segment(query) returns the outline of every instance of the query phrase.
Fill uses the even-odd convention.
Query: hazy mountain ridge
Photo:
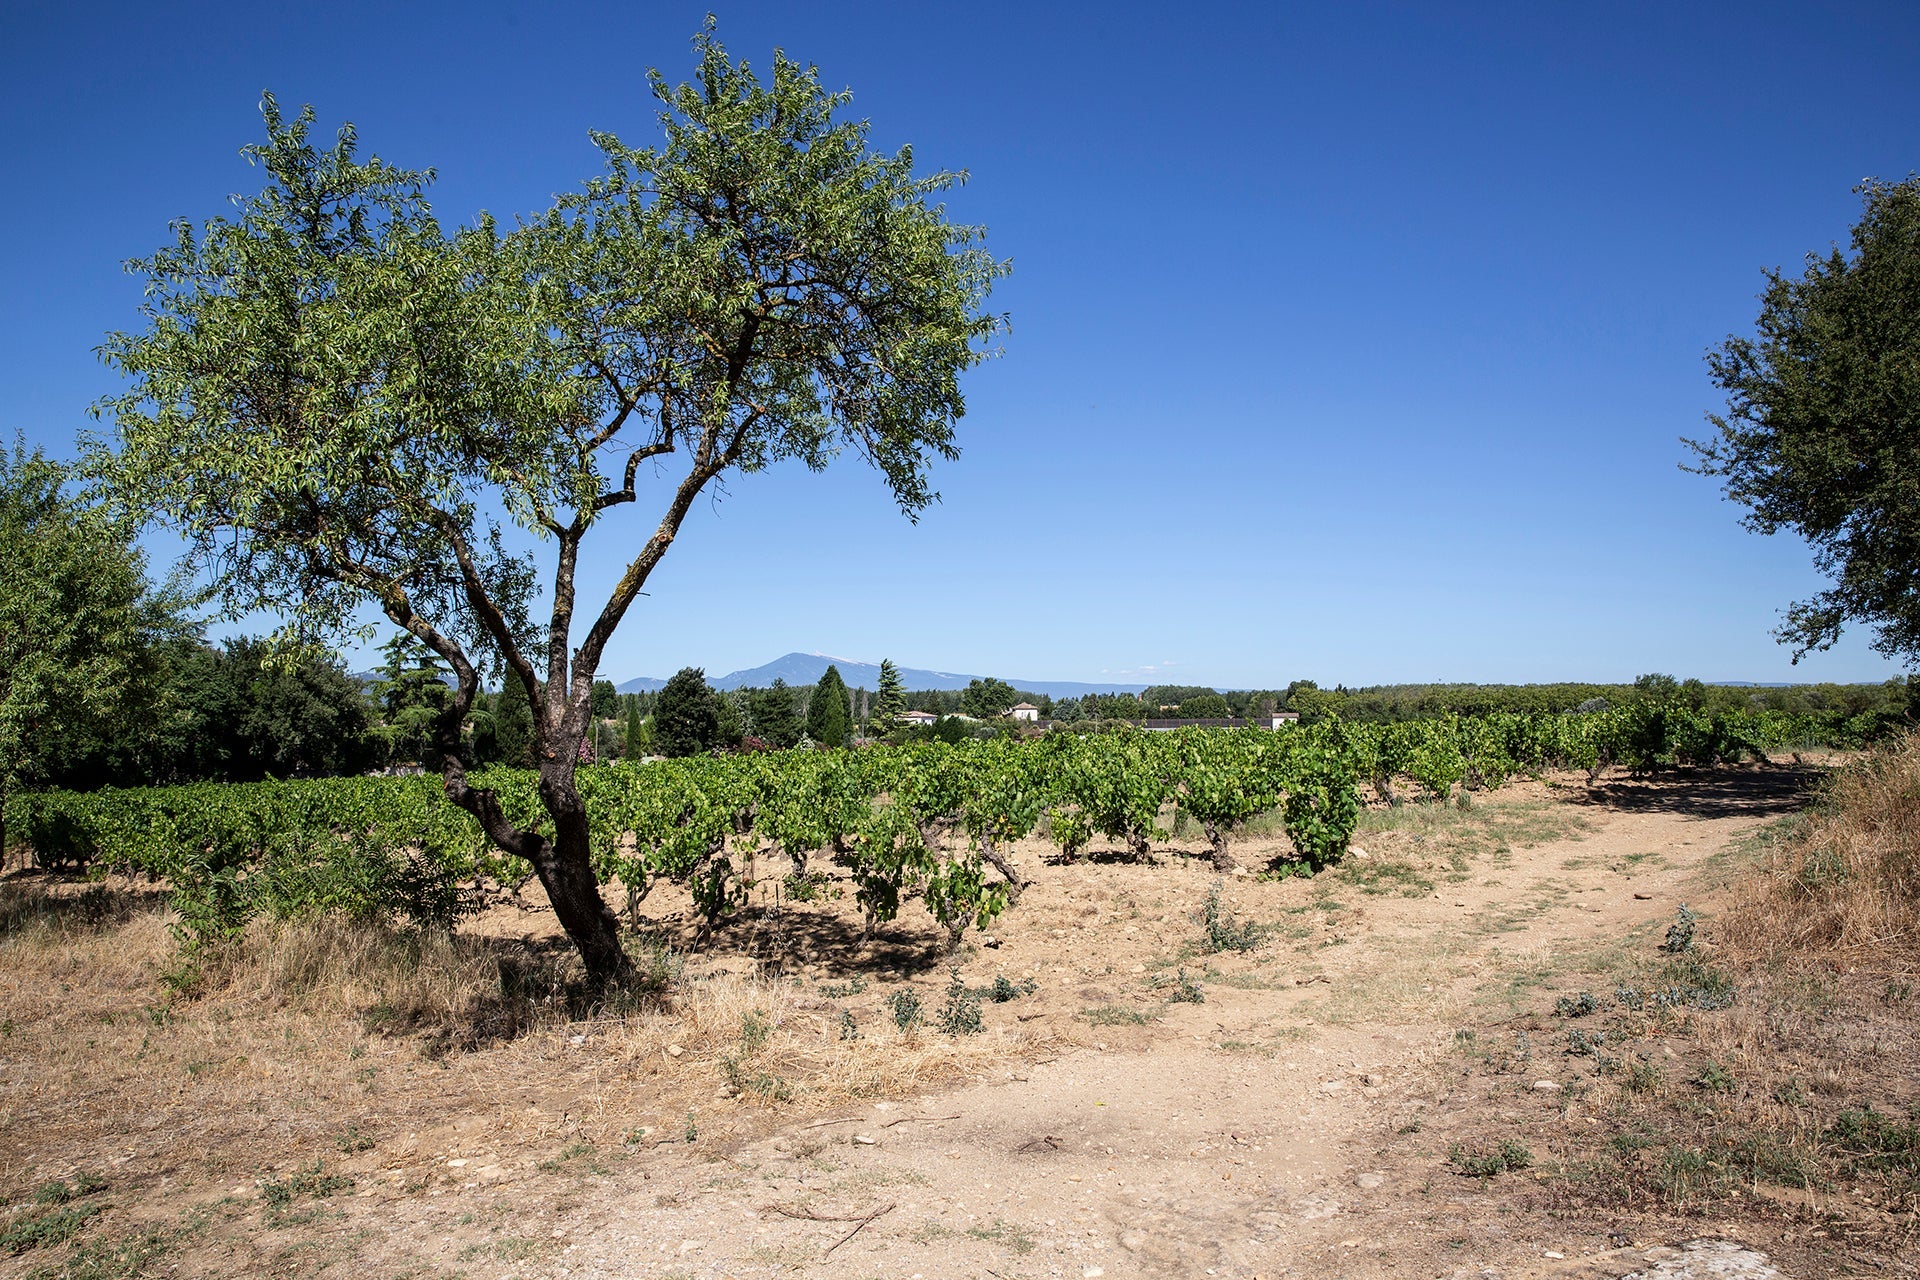
[[[829,665],[837,666],[848,687],[878,688],[879,665],[820,654],[791,652],[763,665],[708,678],[710,685],[719,690],[770,686],[777,677],[792,686],[816,684]],[[1019,690],[1060,698],[1080,696],[1093,693],[1137,693],[1150,686],[1143,683],[1102,683],[1049,680],[1028,680],[1000,677]],[[899,671],[906,690],[959,690],[983,676],[904,667]],[[665,678],[639,677],[617,684],[620,693],[655,691],[665,685]]]

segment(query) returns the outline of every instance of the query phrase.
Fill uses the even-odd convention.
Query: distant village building
[[[895,718],[898,723],[912,727],[925,727],[934,725],[939,717],[930,712],[915,710],[899,713]]]
[[[1008,713],[1011,718],[1018,721],[1037,722],[1039,718],[1039,709],[1036,705],[1025,702],[1014,704]]]
[[[1282,712],[1245,719],[1233,718],[1147,718],[1137,722],[1142,729],[1155,732],[1167,732],[1182,728],[1236,728],[1252,726],[1272,730],[1296,723],[1299,717],[1295,712]]]

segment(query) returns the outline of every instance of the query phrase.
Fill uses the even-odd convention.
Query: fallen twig
[[[837,1248],[844,1244],[871,1222],[894,1208],[895,1204],[889,1204],[881,1208],[875,1210],[857,1223],[854,1227],[828,1247],[823,1253],[822,1257],[830,1256]]]
[[[961,1119],[960,1114],[950,1116],[906,1117],[886,1122],[880,1127],[892,1127],[899,1124],[916,1121],[939,1121]]]
[[[801,1220],[827,1222],[848,1222],[865,1220],[869,1215],[860,1213],[845,1215],[823,1215],[804,1208],[791,1208],[779,1205],[770,1205],[763,1211],[770,1211],[787,1217]]]
[[[801,1126],[802,1129],[810,1129],[850,1123],[856,1123],[864,1117],[848,1117],[844,1118],[820,1120]]]

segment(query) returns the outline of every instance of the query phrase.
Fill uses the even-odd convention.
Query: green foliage
[[[784,749],[794,747],[802,737],[803,727],[795,710],[794,693],[782,679],[776,678],[770,688],[752,691],[749,698],[751,730],[754,735],[770,745]]]
[[[1769,270],[1754,338],[1731,337],[1708,354],[1711,377],[1728,398],[1726,413],[1708,417],[1717,433],[1706,441],[1689,441],[1703,474],[1724,477],[1726,496],[1748,508],[1745,526],[1764,535],[1788,529],[1812,545],[1816,565],[1835,586],[1789,608],[1778,638],[1793,645],[1796,658],[1833,646],[1849,621],[1873,625],[1879,652],[1920,665],[1920,582],[1913,573],[1920,549],[1920,176],[1897,182],[1869,180],[1856,189],[1865,208],[1851,235],[1851,253],[1810,254],[1800,279]]]
[[[116,721],[151,717],[159,702],[163,646],[184,631],[181,599],[148,587],[143,556],[132,542],[132,529],[66,492],[66,472],[39,453],[17,445],[11,453],[0,448],[0,815],[11,792],[48,781],[78,739],[111,732]],[[6,844],[4,817],[0,816],[0,852]]]
[[[480,755],[483,763],[498,763],[514,769],[533,769],[534,724],[532,708],[526,685],[517,674],[509,671],[494,704],[490,747]]]
[[[1582,992],[1575,996],[1563,996],[1558,998],[1555,1005],[1555,1014],[1567,1017],[1586,1017],[1598,1012],[1602,1007],[1601,1003],[1591,992]]]
[[[637,759],[646,754],[651,745],[650,734],[641,714],[637,698],[628,698],[626,710],[624,740],[624,757],[630,759]]]
[[[922,1019],[922,1007],[919,995],[911,988],[904,988],[888,998],[887,1005],[897,1027],[903,1032],[908,1032],[919,1025]]]
[[[36,1189],[33,1197],[34,1203],[41,1205],[61,1205],[96,1193],[105,1189],[107,1184],[104,1179],[92,1173],[82,1172],[69,1179],[54,1179],[43,1183]]]
[[[878,725],[889,728],[893,725],[897,716],[907,710],[905,693],[899,669],[888,659],[883,658],[880,665],[876,695],[872,708],[871,718]]]
[[[764,75],[728,56],[709,25],[696,40],[697,74],[684,84],[649,75],[662,137],[644,148],[595,132],[604,172],[535,216],[443,229],[426,199],[433,174],[361,157],[353,128],[317,147],[310,108],[289,119],[269,94],[261,103],[266,137],[244,153],[266,173],[266,187],[202,227],[178,223],[170,243],[132,268],[145,282],[141,330],[109,336],[101,353],[128,383],[96,408],[109,431],[88,443],[88,470],[123,508],[150,513],[180,535],[231,616],[273,612],[303,638],[363,634],[369,608],[429,646],[458,680],[432,738],[456,802],[482,817],[502,850],[525,851],[529,829],[497,822],[493,799],[461,778],[459,730],[488,668],[549,677],[534,735],[551,816],[578,811],[574,766],[592,753],[586,704],[604,651],[703,492],[789,460],[815,471],[846,455],[874,465],[909,519],[932,501],[931,465],[955,457],[961,375],[984,359],[1005,322],[984,307],[1005,266],[985,252],[979,230],[949,222],[940,196],[960,175],[914,173],[912,152],[879,153],[844,94],[776,51]],[[554,821],[540,870],[596,983],[625,976],[613,923],[589,874],[594,852],[578,823]],[[598,607],[580,598],[575,569],[608,534],[627,551]],[[535,621],[536,557],[508,552],[503,520],[552,545],[548,617]],[[683,755],[711,745],[704,724],[661,720],[661,741]],[[621,519],[644,496],[658,504],[631,525]]]
[[[1191,976],[1182,966],[1168,984],[1163,984],[1171,987],[1165,997],[1169,1003],[1205,1003],[1204,991],[1197,979]]]
[[[808,705],[806,729],[809,737],[817,744],[837,748],[849,744],[853,731],[848,690],[836,666],[830,664],[814,688]]]
[[[1512,1140],[1502,1140],[1496,1144],[1486,1143],[1454,1143],[1449,1150],[1449,1161],[1461,1176],[1490,1178],[1504,1172],[1517,1171],[1527,1168],[1533,1163],[1532,1154],[1526,1147]]]
[[[720,714],[718,698],[706,682],[702,669],[689,667],[677,672],[659,692],[654,717],[655,742],[661,753],[675,758],[702,754],[720,743]]]
[[[589,708],[592,716],[601,719],[615,719],[620,713],[620,699],[613,681],[605,679],[595,679],[590,686]]]
[[[387,658],[372,689],[382,714],[378,731],[392,760],[433,764],[435,730],[443,713],[453,704],[453,691],[446,682],[450,671],[441,658],[415,636],[402,631],[381,647]]]
[[[1238,922],[1222,903],[1222,886],[1217,881],[1211,889],[1203,907],[1202,920],[1206,947],[1210,952],[1217,953],[1228,951],[1249,952],[1258,944],[1264,931],[1255,922]]]
[[[1019,692],[1005,681],[993,678],[981,679],[975,677],[961,694],[961,710],[978,719],[988,719],[1002,714],[1020,700]]]
[[[1004,1003],[1037,991],[1037,983],[1029,978],[1017,984],[1002,975],[997,975],[986,993],[994,1003]]]
[[[1675,924],[1669,926],[1660,949],[1670,954],[1681,954],[1691,950],[1694,944],[1698,921],[1697,915],[1683,902],[1677,909]]]
[[[943,1005],[936,1024],[943,1033],[953,1036],[981,1033],[984,1029],[980,998],[964,984],[957,966],[950,969],[950,980]]]
[[[10,1254],[19,1254],[32,1249],[65,1242],[77,1235],[86,1222],[106,1209],[101,1203],[76,1206],[69,1206],[19,1219],[0,1236],[0,1250]]]
[[[155,752],[157,775],[178,780],[256,781],[265,778],[332,776],[362,772],[375,762],[379,743],[372,730],[369,704],[361,688],[331,656],[308,652],[283,653],[271,641],[243,637],[230,640],[219,648],[195,643],[173,659],[163,718],[173,748]]]
[[[349,1176],[325,1173],[323,1162],[317,1160],[309,1167],[300,1169],[282,1179],[268,1179],[260,1182],[262,1197],[271,1211],[283,1214],[299,1197],[327,1198],[353,1187],[355,1181]]]
[[[1150,1020],[1146,1014],[1138,1010],[1116,1005],[1103,1005],[1082,1010],[1082,1014],[1093,1026],[1143,1026]]]
[[[1231,708],[1226,698],[1216,693],[1208,692],[1187,698],[1178,705],[1178,715],[1183,718],[1205,719],[1210,718],[1225,718],[1230,716]]]

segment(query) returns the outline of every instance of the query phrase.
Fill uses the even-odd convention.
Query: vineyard
[[[869,934],[916,898],[944,929],[949,948],[1017,901],[1022,883],[1009,846],[1037,832],[1075,859],[1098,837],[1145,856],[1174,812],[1206,832],[1216,869],[1231,869],[1233,837],[1255,815],[1278,813],[1295,855],[1274,869],[1309,874],[1341,858],[1359,816],[1363,783],[1385,804],[1416,797],[1436,804],[1546,769],[1646,771],[1740,761],[1799,746],[1857,747],[1886,728],[1881,717],[1700,712],[1677,704],[1647,703],[1582,714],[1504,714],[1363,725],[1332,721],[1305,728],[1051,734],[1037,739],[725,755],[583,767],[578,781],[593,824],[595,869],[603,884],[619,884],[634,924],[649,890],[663,881],[685,886],[710,928],[739,909],[758,883],[804,884],[812,859],[827,858],[847,871]],[[236,936],[252,917],[333,913],[448,928],[480,907],[487,884],[524,884],[529,869],[491,846],[467,814],[445,801],[435,777],[284,781],[19,795],[10,816],[44,866],[147,874],[171,885],[181,939],[191,949]],[[515,823],[532,830],[544,820],[533,773],[494,768],[471,775],[474,784],[494,789]]]

